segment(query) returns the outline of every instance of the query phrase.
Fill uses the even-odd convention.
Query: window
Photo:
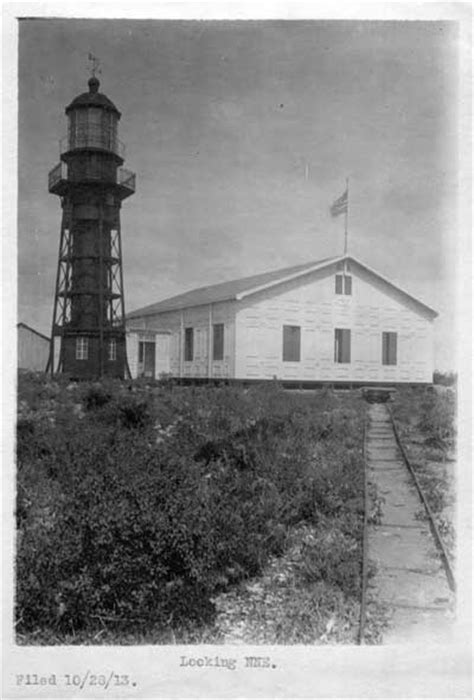
[[[193,345],[194,345],[193,340],[193,328],[185,328],[185,337],[184,360],[187,361],[193,361],[194,350]]]
[[[335,281],[335,293],[337,294],[352,295],[352,279],[351,275],[343,274],[336,274]]]
[[[88,341],[89,339],[86,337],[77,337],[76,340],[76,360],[88,360],[88,346],[89,348]]]
[[[337,363],[350,363],[351,359],[351,333],[350,329],[335,329],[335,348],[334,361]]]
[[[213,360],[218,361],[223,360],[224,356],[224,324],[213,324]]]
[[[397,332],[382,332],[382,365],[397,365]]]
[[[290,362],[300,362],[301,329],[299,326],[295,326],[283,325],[283,361]]]
[[[109,350],[108,357],[109,361],[115,361],[117,358],[117,346],[116,339],[110,339],[109,344]]]

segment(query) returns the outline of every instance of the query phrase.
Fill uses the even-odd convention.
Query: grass
[[[405,388],[400,387],[395,395],[392,408],[394,417],[400,430],[401,439],[435,517],[437,525],[451,559],[454,559],[455,545],[454,514],[455,508],[455,475],[456,427],[456,393],[453,387]],[[419,517],[426,517],[423,510]]]
[[[334,526],[323,535],[307,524],[293,528],[288,546],[281,557],[273,557],[268,563],[260,577],[251,580],[220,596],[216,602],[218,611],[215,627],[219,636],[227,643],[299,644],[356,643],[360,609],[358,596],[345,596],[342,587],[331,585],[324,576],[320,575],[318,561],[328,547],[341,545],[337,540],[343,537]],[[344,546],[356,550],[358,546],[356,539],[344,536]]]
[[[17,528],[17,638],[19,644],[69,644],[216,643],[235,633],[237,621],[244,621],[246,640],[258,643],[345,643],[354,641],[360,596],[363,468],[362,455],[362,426],[365,407],[358,395],[347,392],[341,397],[328,390],[307,393],[285,392],[277,384],[249,389],[222,387],[176,387],[172,383],[114,382],[71,384],[23,374],[19,380]]]

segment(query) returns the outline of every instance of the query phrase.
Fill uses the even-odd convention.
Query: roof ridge
[[[127,314],[127,320],[143,316],[149,316],[160,313],[180,310],[191,307],[206,306],[210,304],[233,300],[239,301],[245,297],[273,286],[299,277],[306,273],[346,260],[350,260],[415,302],[436,316],[437,312],[423,301],[390,280],[351,254],[346,254],[286,267],[280,269],[192,289],[138,309]]]
[[[229,288],[229,294],[220,300],[215,299],[214,302],[226,300],[230,298],[234,298],[239,293],[256,286],[274,281],[277,282],[279,278],[332,261],[340,260],[341,256],[335,256],[284,267],[233,279],[202,286],[203,287],[193,288],[186,291],[140,308],[127,314],[127,318],[129,318],[146,313],[153,313],[152,309],[154,309],[162,305],[170,304],[190,295],[196,295],[200,293],[215,291],[219,288]],[[213,302],[208,300],[191,304],[194,306]],[[238,286],[244,288],[232,291],[230,291]]]
[[[17,328],[22,327],[27,329],[32,332],[41,337],[49,342],[50,342],[50,338],[48,337],[44,334],[38,331],[24,322],[18,322],[17,324]]]

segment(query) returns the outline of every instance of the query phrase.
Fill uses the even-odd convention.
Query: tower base
[[[105,350],[101,358],[100,340],[98,336],[89,336],[69,335],[65,334],[61,339],[60,362],[60,371],[68,375],[73,379],[88,380],[93,380],[103,377],[107,377],[123,379],[128,375],[127,368],[125,334],[119,336],[115,335],[105,344]],[[114,341],[113,349],[110,346],[110,340]]]

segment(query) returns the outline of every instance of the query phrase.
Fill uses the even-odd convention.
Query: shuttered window
[[[335,279],[335,293],[339,295],[352,295],[352,279],[351,275],[343,274],[336,274]]]
[[[88,358],[89,339],[86,337],[77,337],[76,340],[76,360],[87,360]]]
[[[382,365],[397,365],[397,332],[382,332]]]
[[[299,326],[295,326],[283,325],[283,361],[292,362],[300,362],[301,329]]]
[[[335,329],[335,344],[334,361],[337,363],[350,363],[351,359],[351,333],[350,329]]]
[[[193,361],[194,349],[194,337],[193,328],[185,328],[185,337],[184,360],[186,361]]]
[[[114,339],[110,339],[109,344],[109,350],[108,357],[109,361],[115,361],[117,358],[117,347],[116,340]]]
[[[224,356],[224,324],[213,324],[213,360],[218,361],[223,360]]]

